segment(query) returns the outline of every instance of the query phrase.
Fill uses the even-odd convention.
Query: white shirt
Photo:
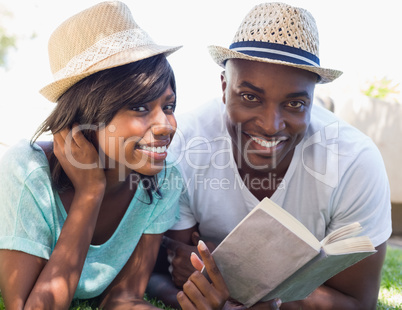
[[[333,230],[358,220],[363,227],[362,235],[368,235],[376,247],[387,240],[391,234],[391,212],[389,184],[382,158],[377,148],[370,138],[338,118],[331,112],[319,106],[313,105],[312,110],[311,121],[304,138],[296,147],[292,160],[284,178],[270,199],[292,214],[301,222],[320,240]],[[171,146],[188,190],[181,195],[181,220],[171,229],[178,230],[189,228],[198,223],[202,238],[218,243],[260,202],[249,190],[247,186],[274,187],[274,180],[266,179],[263,183],[249,179],[244,182],[240,176],[233,157],[231,140],[224,121],[225,106],[220,100],[215,100],[192,112],[178,117],[179,128]]]

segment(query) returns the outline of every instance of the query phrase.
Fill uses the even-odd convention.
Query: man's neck
[[[243,181],[246,186],[255,197],[259,200],[261,200],[266,197],[270,198],[273,195],[280,185],[290,165],[293,155],[293,151],[289,156],[282,161],[278,166],[272,169],[268,169],[258,170],[249,166],[246,162],[242,156],[240,159],[240,166],[239,163],[239,159],[234,156],[239,173]]]

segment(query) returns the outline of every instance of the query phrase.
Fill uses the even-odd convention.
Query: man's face
[[[232,59],[227,62],[226,71],[222,76],[223,99],[227,109],[226,125],[234,147],[234,154],[239,170],[248,170],[264,172],[273,172],[283,176],[291,161],[295,147],[302,139],[309,125],[311,108],[317,75],[304,70],[286,66],[236,59]]]

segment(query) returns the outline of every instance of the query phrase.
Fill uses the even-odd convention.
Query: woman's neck
[[[109,195],[114,196],[112,195],[118,194],[125,190],[130,190],[128,191],[136,190],[137,186],[133,179],[135,179],[135,175],[132,170],[129,170],[125,167],[121,169],[119,167],[112,169],[105,169],[106,185],[105,195]]]

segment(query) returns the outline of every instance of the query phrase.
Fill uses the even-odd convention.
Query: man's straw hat
[[[102,2],[79,13],[66,20],[54,31],[49,40],[49,59],[54,81],[40,90],[41,94],[51,101],[56,102],[61,95],[77,82],[94,73],[107,69],[138,61],[160,54],[168,55],[179,49],[182,46],[161,46],[154,43],[147,33],[136,24],[128,7],[123,3],[116,1],[114,2]]]
[[[327,83],[332,81],[339,77],[343,72],[320,67],[319,52],[319,40],[317,27],[314,18],[307,10],[280,3],[264,3],[254,7],[243,20],[237,32],[229,49],[218,46],[209,46],[209,52],[215,62],[224,68],[226,60],[234,58],[277,64],[295,67],[309,71],[318,74],[320,78],[319,83]]]

